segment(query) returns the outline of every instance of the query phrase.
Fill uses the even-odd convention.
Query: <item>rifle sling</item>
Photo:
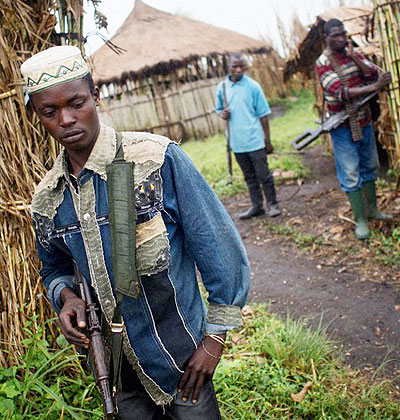
[[[124,296],[135,298],[139,297],[140,286],[136,268],[136,225],[137,217],[134,192],[134,163],[125,161],[123,151],[121,133],[116,133],[117,141],[115,160],[107,167],[107,181],[109,208],[109,213],[112,253],[112,262],[116,305],[111,326],[112,336],[113,390],[114,396],[120,390],[123,335],[124,324],[121,311],[121,306]]]

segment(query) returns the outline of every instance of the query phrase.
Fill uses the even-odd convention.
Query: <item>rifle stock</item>
[[[101,332],[101,326],[97,312],[96,304],[94,300],[89,285],[75,263],[75,276],[80,292],[82,300],[86,301],[87,323],[87,330],[90,341],[89,352],[93,361],[94,371],[96,382],[101,394],[103,402],[103,410],[107,420],[112,420],[116,413],[116,409],[110,388],[110,377],[105,354],[105,347]]]
[[[291,142],[292,147],[293,147],[297,150],[301,150],[317,139],[322,132],[322,128],[321,127],[315,130],[307,130],[301,135]]]

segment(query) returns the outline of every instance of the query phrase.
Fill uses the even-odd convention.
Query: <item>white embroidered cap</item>
[[[61,84],[84,77],[89,71],[79,49],[74,46],[56,46],[40,52],[36,54],[24,62],[21,67],[21,72],[24,77],[28,93],[32,94],[52,87]]]

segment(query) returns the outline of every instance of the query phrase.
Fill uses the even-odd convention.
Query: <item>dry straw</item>
[[[34,329],[51,315],[39,279],[34,236],[29,211],[32,192],[46,171],[51,166],[58,151],[54,142],[43,133],[34,115],[26,109],[19,67],[23,61],[41,50],[58,43],[54,29],[56,21],[55,14],[57,6],[53,0],[32,1],[10,0],[1,0],[0,5],[0,117],[1,136],[0,157],[0,336],[1,347],[0,364],[4,366],[15,364],[24,352],[22,341],[26,336],[25,328],[28,320],[35,320],[28,328]],[[74,19],[82,9],[79,1],[60,1],[58,3],[59,21],[65,16],[65,30],[73,23]]]

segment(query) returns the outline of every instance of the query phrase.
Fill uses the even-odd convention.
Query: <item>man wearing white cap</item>
[[[58,313],[62,330],[67,339],[75,345],[86,347],[90,344],[85,333],[85,303],[78,297],[74,281],[73,260],[92,286],[101,307],[106,326],[112,323],[116,305],[110,233],[109,206],[114,204],[107,192],[107,167],[112,163],[117,151],[117,144],[122,143],[124,159],[134,163],[134,198],[138,217],[136,229],[136,266],[139,277],[139,298],[124,296],[120,306],[124,325],[122,330],[124,357],[121,377],[122,387],[118,397],[119,419],[220,419],[211,378],[221,356],[226,331],[242,325],[241,308],[248,297],[249,269],[245,251],[237,231],[223,206],[179,146],[165,137],[147,133],[125,132],[120,134],[99,122],[96,106],[99,102],[99,90],[94,84],[78,48],[70,47],[51,47],[27,60],[21,68],[32,104],[45,129],[64,147],[53,167],[35,190],[32,207],[39,257],[42,263],[41,275],[51,304]],[[200,294],[196,277],[196,266],[209,295],[207,309]]]

